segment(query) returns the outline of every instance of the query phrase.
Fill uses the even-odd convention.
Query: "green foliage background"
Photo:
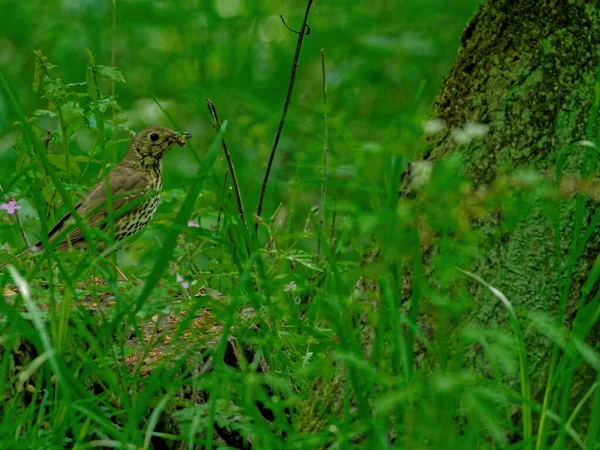
[[[158,214],[139,239],[106,259],[90,251],[14,257],[25,246],[15,217],[0,208],[0,448],[299,448],[507,448],[595,448],[600,422],[600,377],[573,406],[569,398],[575,369],[584,366],[597,377],[600,361],[596,348],[584,341],[600,316],[600,294],[595,293],[567,331],[561,319],[526,310],[470,270],[485,251],[484,239],[502,239],[540,208],[559,225],[565,204],[582,217],[583,197],[564,199],[555,181],[530,168],[504,167],[485,191],[464,176],[460,150],[432,164],[422,161],[412,165],[410,191],[398,201],[405,166],[428,150],[423,135],[435,98],[459,48],[461,31],[480,3],[475,0],[317,1],[310,14],[290,108],[270,179],[257,236],[253,235],[253,214],[286,93],[297,36],[290,28],[299,30],[306,3],[301,1],[0,0],[0,187],[20,204],[20,217],[31,241],[69,209],[68,194],[76,200],[122,157],[134,132],[150,125],[164,125],[194,135],[186,148],[175,148],[164,158],[164,185]],[[249,230],[241,226],[232,189],[222,181],[227,167],[204,99],[214,99],[239,179]],[[552,347],[551,376],[542,393],[532,390],[539,372],[528,371],[541,357],[529,333],[539,333]],[[469,152],[471,140],[485,138],[487,127],[479,123],[451,129],[455,145]],[[565,274],[556,275],[565,302],[578,247],[561,230],[554,230],[556,242],[572,247]],[[316,208],[321,204],[325,112],[328,117],[327,195],[324,212]],[[478,308],[497,309],[505,320],[483,325],[471,313]],[[590,295],[600,273],[597,260],[583,284],[581,302]],[[326,53],[327,105],[323,101],[321,48]],[[109,262],[118,263],[131,280],[118,282]],[[475,295],[467,281],[483,286],[484,295]],[[47,156],[42,150],[47,131],[51,133]],[[93,240],[104,232],[83,227]],[[594,233],[598,218],[595,214],[586,239]],[[590,112],[591,124],[597,116],[597,101]],[[556,245],[556,261],[564,256]]]
[[[194,134],[188,148],[176,148],[164,159],[164,187],[158,215],[141,237],[117,256],[131,282],[118,284],[104,262],[88,255],[61,255],[50,265],[16,261],[13,255],[24,245],[13,217],[0,210],[0,262],[13,262],[32,290],[23,290],[16,273],[1,275],[9,290],[0,303],[0,389],[2,404],[0,435],[3,444],[17,438],[38,448],[126,446],[155,449],[176,441],[180,448],[239,448],[252,441],[256,448],[393,448],[500,448],[516,441],[514,448],[543,448],[558,434],[554,449],[573,443],[593,449],[600,424],[598,380],[576,407],[566,404],[571,380],[568,376],[546,386],[544,406],[532,399],[527,342],[524,335],[535,327],[558,348],[571,346],[572,354],[597,371],[600,364],[597,352],[582,341],[600,313],[596,297],[580,334],[571,335],[543,314],[515,309],[494,289],[487,299],[472,298],[463,281],[469,276],[489,288],[478,276],[464,271],[481,252],[481,232],[471,224],[489,211],[503,211],[503,232],[526,220],[537,201],[558,218],[555,186],[535,172],[506,170],[486,193],[474,195],[468,180],[460,175],[461,159],[454,156],[436,163],[418,198],[398,202],[399,177],[406,163],[427,150],[422,127],[459,46],[461,32],[480,1],[318,1],[311,12],[292,101],[268,187],[263,220],[278,212],[273,224],[262,224],[255,240],[239,226],[234,196],[222,187],[225,168],[204,99],[214,98],[234,160],[250,224],[284,100],[297,36],[282,24],[281,14],[293,30],[300,27],[305,1],[38,1],[0,1],[0,67],[8,88],[0,89],[0,185],[17,200],[30,239],[36,239],[41,227],[38,183],[43,168],[30,152],[14,102],[5,94],[11,90],[40,140],[51,129],[50,160],[65,188],[78,198],[125,152],[132,132],[151,125],[165,125]],[[37,49],[54,65],[51,76],[70,86],[70,100],[68,137],[75,178],[69,183],[56,108],[48,103],[48,82],[33,92]],[[90,78],[88,49],[94,56],[103,101],[109,102],[113,87],[120,110],[105,109],[104,142]],[[311,212],[320,203],[324,112],[328,113],[329,155],[324,227]],[[474,304],[508,310],[505,323],[487,329],[465,319]],[[58,209],[52,220],[66,210],[51,183],[42,187],[43,202]],[[489,374],[472,370],[467,362],[472,347],[480,349]],[[328,107],[323,106],[321,48],[326,53]],[[241,444],[217,442],[216,426],[239,438]],[[436,248],[423,268],[421,250],[436,238]],[[580,427],[575,419],[593,403],[591,418]],[[231,366],[231,344],[241,355],[238,366]],[[168,355],[147,365],[139,355]],[[102,275],[107,283],[82,282],[90,275]],[[586,286],[594,286],[599,273],[595,265]],[[188,212],[202,227],[185,227]],[[367,287],[362,292],[354,287],[362,274]],[[257,407],[259,403],[274,414],[270,421]],[[198,369],[210,358],[213,365],[205,373]],[[328,243],[317,256],[317,240]],[[569,358],[555,372],[564,375]],[[424,315],[434,324],[429,328],[420,321]],[[374,247],[382,253],[370,260]]]
[[[214,136],[203,99],[213,97],[221,119],[229,122],[226,138],[232,151],[249,216],[256,206],[260,185],[285,96],[296,36],[284,27],[278,15],[284,15],[291,28],[300,28],[305,2],[224,0],[220,1],[52,1],[2,2],[4,13],[0,19],[0,64],[25,113],[31,117],[36,109],[47,109],[47,101],[31,90],[35,61],[33,51],[40,49],[57,68],[52,73],[66,83],[84,82],[88,63],[86,48],[92,51],[98,64],[118,67],[127,83],[116,83],[115,92],[127,126],[133,130],[156,124],[172,126],[151,97],[151,91],[181,129],[193,133],[193,151],[203,155]],[[458,47],[461,31],[479,1],[385,1],[353,2],[339,1],[316,2],[309,21],[311,33],[304,41],[292,104],[267,192],[264,214],[268,218],[282,202],[290,226],[302,227],[311,207],[318,205],[322,164],[322,102],[320,48],[326,51],[330,147],[328,205],[335,200],[340,216],[375,210],[384,190],[385,168],[391,155],[411,157],[424,149],[421,126]],[[18,119],[8,99],[0,92],[0,182],[7,184],[17,167],[17,152],[12,148],[19,131],[12,123]],[[189,149],[177,150],[165,159],[165,195],[181,199],[180,189],[185,190],[198,167]],[[71,154],[87,156],[94,144],[94,133],[81,122],[71,137]],[[21,192],[11,192],[24,208],[25,220],[34,240],[39,228],[21,197],[29,197],[23,186],[16,186]],[[0,231],[0,240],[18,250],[23,244],[14,227],[4,222]],[[96,181],[101,169],[98,157],[80,184],[80,193]],[[35,123],[41,130],[57,129],[57,119],[39,115]],[[121,131],[107,137],[117,141],[117,157],[125,152],[127,135]],[[163,201],[156,224],[178,204]],[[209,199],[199,214],[215,215]],[[113,86],[103,81],[102,94],[109,95]],[[49,152],[62,152],[59,138]],[[221,160],[216,170],[224,172],[225,164]],[[109,144],[108,161],[114,161]],[[76,89],[85,94],[85,86]]]

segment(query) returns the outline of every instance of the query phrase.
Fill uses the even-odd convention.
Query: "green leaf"
[[[86,48],[86,53],[88,54],[90,66],[92,69],[95,65],[95,60],[92,51],[88,48]]]
[[[47,59],[40,50],[35,50],[34,54],[36,57],[36,61],[34,74],[33,91],[37,93],[44,80],[45,76],[45,72],[49,72],[51,69],[56,67],[56,66],[47,62]]]
[[[84,120],[87,126],[88,127],[92,129],[97,129],[97,121],[94,114],[89,115],[91,116],[84,117]]]
[[[303,251],[297,251],[293,252],[287,252],[286,259],[291,261],[296,262],[310,269],[315,271],[322,272],[322,269],[315,264],[313,256]]]
[[[70,124],[75,121],[84,118],[84,111],[80,105],[76,102],[69,101],[63,104],[62,109],[63,118],[66,124]]]
[[[37,109],[33,111],[33,115],[36,116],[46,115],[51,117],[55,117],[58,115],[54,112],[49,110]]]
[[[98,109],[101,113],[106,112],[113,104],[112,99],[110,98],[106,98],[100,100],[97,105]]]
[[[89,160],[89,162],[94,163],[101,163],[101,161],[99,160],[95,160],[93,159],[90,161],[90,157],[86,155],[78,155],[71,158],[71,161],[76,162],[87,163]]]
[[[96,65],[96,73],[102,76],[107,79],[125,83],[125,79],[120,71],[114,67],[100,65]]]
[[[86,86],[87,84],[88,83],[84,81],[82,82],[65,83],[65,87],[69,88],[72,87],[77,87]],[[86,95],[82,93],[81,93],[80,95]]]
[[[52,154],[48,154],[47,157],[51,164],[60,169],[66,172],[66,163],[65,159],[62,155]],[[79,176],[81,172],[78,165],[74,162],[72,160],[70,166],[71,171],[74,175]]]
[[[90,98],[93,102],[97,101],[98,95],[94,80],[93,68],[89,66],[86,72],[87,92]]]
[[[61,104],[64,99],[66,95],[66,89],[61,79],[57,78],[53,78],[45,77],[43,86],[44,88],[44,94],[47,99],[52,102],[57,104]]]
[[[43,73],[42,66],[38,63],[36,63],[34,73],[34,79],[32,87],[34,93],[37,93],[42,82],[43,77]]]

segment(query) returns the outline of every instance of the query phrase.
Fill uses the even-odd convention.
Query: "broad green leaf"
[[[65,159],[63,155],[52,154],[48,154],[47,157],[51,164],[64,171],[66,171],[66,164]],[[71,161],[70,167],[71,171],[74,175],[79,176],[81,172],[78,166],[75,162]]]
[[[107,79],[125,83],[125,79],[120,71],[114,67],[100,65],[96,65],[96,72],[100,75]]]
[[[63,118],[66,124],[70,124],[75,121],[84,118],[84,111],[80,105],[76,102],[70,101],[63,104],[62,109]]]
[[[54,112],[49,110],[37,109],[33,111],[33,115],[36,116],[46,115],[51,117],[55,117],[58,115]]]

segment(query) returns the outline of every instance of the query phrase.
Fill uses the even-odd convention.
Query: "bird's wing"
[[[148,180],[145,173],[123,166],[117,166],[109,175],[109,181],[112,203],[112,211],[116,212],[126,203],[145,194],[144,188],[148,186]],[[101,181],[93,187],[75,207],[78,213],[86,220],[89,227],[95,226],[108,217],[106,189],[105,182]],[[70,212],[64,215],[49,232],[48,237],[49,243],[63,235],[63,231],[72,224],[74,220]],[[68,237],[64,237],[58,245],[57,249],[63,250],[84,240],[80,227],[76,227],[68,233]],[[107,224],[102,224],[100,228],[104,228]],[[35,245],[41,247],[41,242]]]

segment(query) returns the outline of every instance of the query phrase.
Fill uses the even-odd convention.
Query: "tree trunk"
[[[445,123],[445,131],[431,138],[432,149],[425,159],[435,161],[459,151],[464,159],[464,171],[481,191],[489,188],[500,174],[512,176],[525,168],[545,177],[554,176],[561,154],[566,151],[561,178],[580,180],[586,152],[593,155],[594,165],[598,156],[587,146],[571,144],[584,139],[594,140],[597,103],[594,99],[599,62],[600,26],[600,8],[598,3],[578,0],[486,0],[464,30],[461,49],[436,101],[434,115]],[[578,310],[583,285],[599,252],[600,240],[593,219],[597,205],[589,197],[575,196],[556,203],[561,208],[559,216],[554,220],[539,200],[509,232],[501,228],[502,217],[486,220],[481,226],[486,236],[485,257],[471,269],[507,296],[520,316],[526,337],[526,346],[532,383],[532,393],[538,400],[542,399],[550,366],[552,343],[530,324],[527,314],[541,311],[553,318],[559,317],[564,307],[564,325],[571,327]],[[497,304],[486,287],[479,284],[471,288],[477,304],[472,320],[487,328],[508,325],[506,310]],[[485,124],[489,128],[486,137],[461,146],[456,132],[469,123]],[[587,378],[595,376],[595,372],[581,366],[572,384],[571,401],[579,399]],[[586,338],[593,345],[599,342],[597,325]],[[475,351],[471,361],[481,369],[483,357]],[[575,357],[571,362],[573,369],[582,362]],[[570,251],[581,245],[581,256]],[[591,238],[586,243],[583,237],[587,230]],[[593,286],[590,299],[598,288]],[[580,217],[574,213],[579,207]]]
[[[455,153],[461,154],[464,174],[473,182],[473,199],[495,195],[500,179],[510,184],[501,194],[518,194],[520,181],[526,188],[532,176],[540,190],[528,195],[529,204],[520,205],[516,196],[504,203],[516,210],[508,227],[504,208],[487,209],[476,221],[477,234],[483,235],[478,258],[471,267],[465,267],[505,294],[514,309],[524,336],[532,399],[566,420],[597,373],[571,344],[576,339],[597,345],[600,334],[592,319],[600,310],[597,283],[587,279],[600,249],[600,239],[594,228],[600,223],[600,209],[596,216],[599,182],[583,182],[585,166],[594,168],[598,156],[593,145],[574,145],[578,140],[595,140],[598,101],[595,97],[600,41],[600,5],[578,0],[485,0],[464,31],[461,47],[434,107],[434,117],[443,120],[444,128],[429,137],[431,148],[424,159],[435,165]],[[418,325],[427,339],[439,334],[443,343],[462,356],[460,332],[470,326],[504,330],[498,335],[509,336],[512,351],[514,334],[506,307],[481,283],[472,282],[468,287],[475,304],[466,324],[462,315],[453,336],[448,336],[445,324],[427,314],[437,308],[422,301]],[[429,399],[416,404],[417,413],[410,410],[410,400],[401,404],[399,432],[390,431],[388,439],[400,438],[407,448],[439,448],[461,442],[460,423],[456,437],[445,434],[451,428],[436,420],[435,410],[428,422],[418,423],[420,411],[443,409],[444,403],[435,404],[417,388],[415,396]],[[335,377],[315,383],[312,395],[300,411],[300,429],[307,431],[323,430],[330,416],[343,417],[345,377],[338,367]],[[437,285],[434,259],[436,239],[422,237],[425,265],[422,275],[428,276],[431,286]],[[428,370],[438,370],[441,365],[416,342],[414,364],[421,366],[418,378]],[[490,373],[490,358],[480,347],[470,349],[466,360],[482,374]],[[591,400],[587,399],[572,426],[585,440]],[[404,181],[401,196],[419,191],[414,170]],[[556,325],[571,328],[581,307],[586,311],[576,331],[571,337]],[[363,330],[363,345],[369,358],[369,342],[377,331],[367,324]],[[403,308],[410,309],[410,279],[402,283]],[[501,380],[519,393],[518,373]],[[483,139],[466,139],[469,130],[479,132],[484,128],[488,131]],[[540,412],[533,414],[533,440],[539,431]],[[549,372],[555,377],[549,396],[544,397]],[[433,209],[455,208],[435,198]],[[404,209],[419,208],[419,203],[410,201]],[[572,442],[558,441],[557,449],[569,446]],[[421,436],[434,436],[427,445]],[[450,420],[457,419],[450,405]],[[556,176],[557,165],[561,167],[559,181]],[[459,356],[458,373],[464,369]],[[439,434],[431,423],[440,424]],[[581,303],[582,290],[588,294]],[[430,387],[425,380],[421,390]],[[376,288],[362,286],[363,291]]]

